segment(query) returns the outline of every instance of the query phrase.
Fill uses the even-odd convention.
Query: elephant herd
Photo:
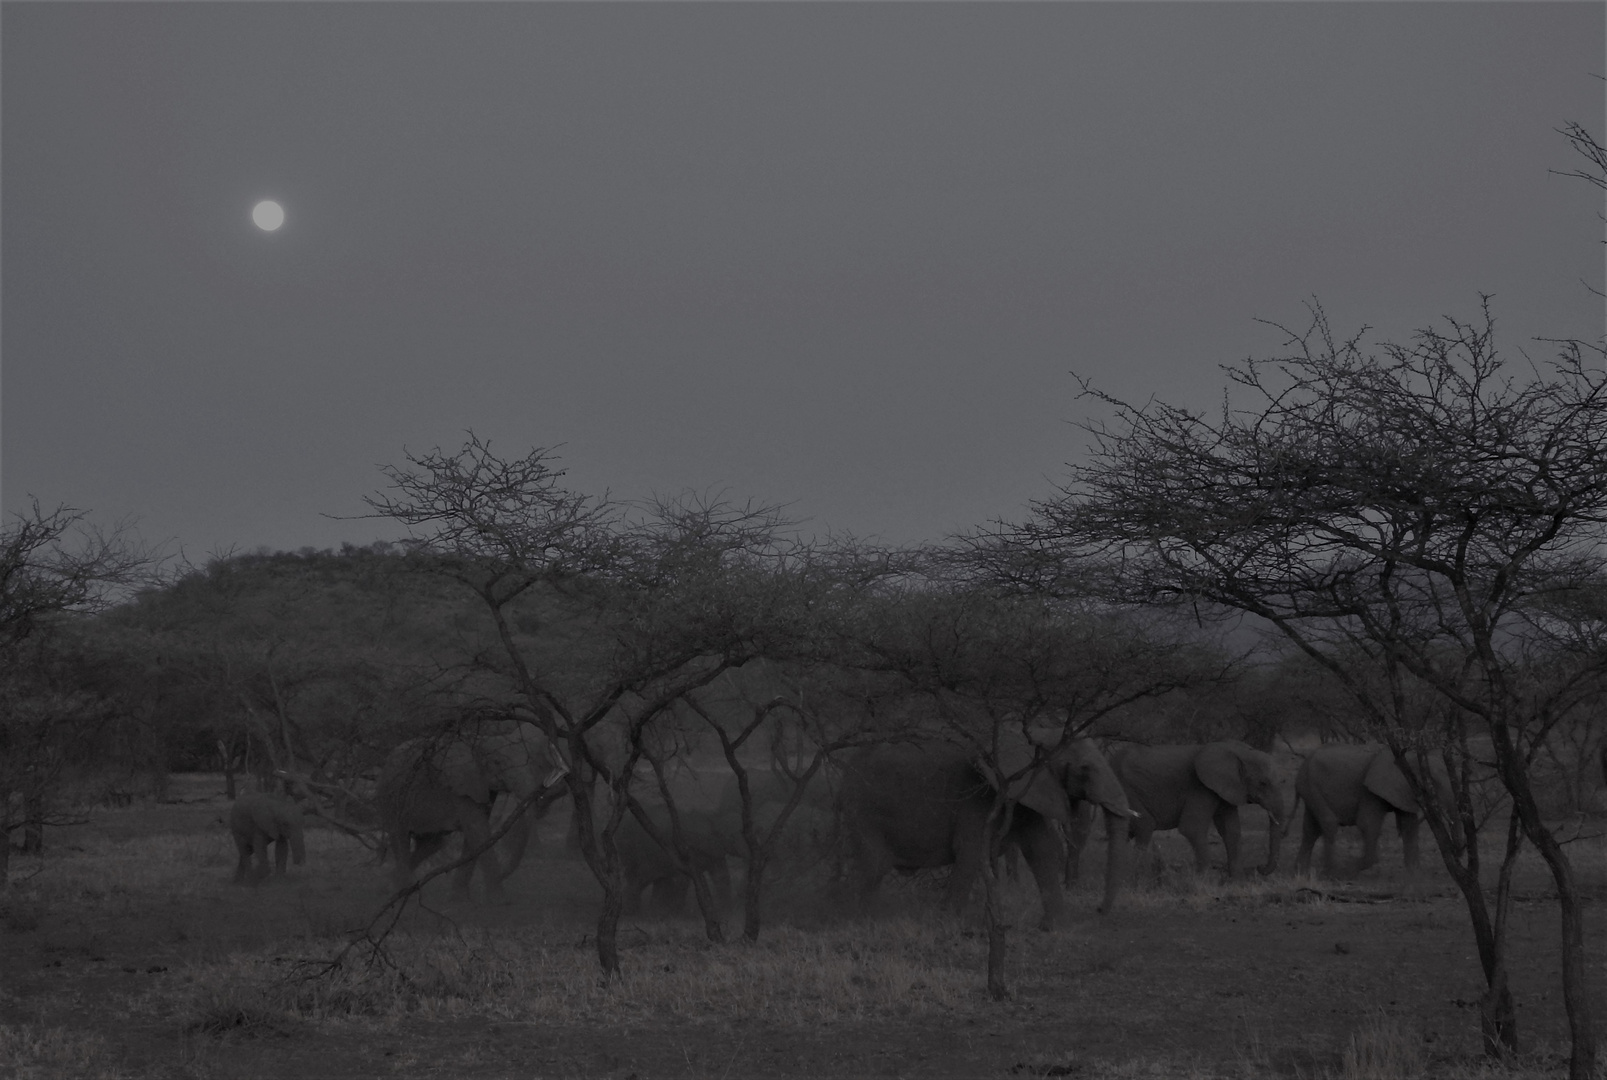
[[[1262,873],[1274,872],[1287,815],[1271,756],[1239,742],[1120,748],[1108,757],[1090,740],[1071,740],[1050,749],[1021,739],[1003,740],[986,756],[947,742],[893,743],[854,751],[841,759],[830,800],[816,799],[796,812],[817,840],[827,832],[846,859],[846,879],[863,909],[888,873],[949,866],[947,901],[962,907],[990,859],[1018,850],[1039,887],[1043,928],[1050,929],[1065,915],[1065,892],[1094,818],[1103,816],[1108,848],[1101,912],[1115,904],[1130,846],[1143,854],[1156,831],[1176,830],[1189,842],[1197,872],[1210,868],[1210,831],[1222,840],[1230,876],[1240,869],[1240,808],[1255,803],[1268,815],[1268,850]],[[392,751],[380,773],[374,801],[398,888],[456,833],[484,853],[455,873],[453,892],[465,896],[476,867],[493,894],[523,855],[535,817],[567,791],[565,757],[530,723],[501,719],[438,738],[411,740]],[[1333,744],[1314,749],[1301,764],[1293,787],[1305,812],[1296,872],[1307,873],[1317,839],[1324,840],[1324,869],[1331,874],[1338,828],[1357,826],[1365,844],[1360,870],[1374,866],[1384,819],[1394,812],[1409,872],[1417,867],[1420,806],[1389,750],[1378,747]],[[302,810],[286,796],[251,792],[234,801],[229,822],[239,855],[236,883],[256,883],[269,876],[268,848],[276,845],[275,868],[283,875],[289,855],[304,863]],[[719,899],[730,897],[729,857],[741,857],[740,804],[733,784],[712,810],[682,809],[679,820],[694,872],[706,875]],[[662,907],[678,909],[690,884],[677,862],[628,814],[615,838],[624,871],[626,912],[636,911],[647,889]],[[489,844],[493,805],[502,795],[524,806],[501,843],[507,862]],[[755,773],[755,816],[787,802],[779,774]],[[657,833],[669,831],[661,810],[648,814]],[[1442,799],[1448,796],[1443,775],[1434,776]]]

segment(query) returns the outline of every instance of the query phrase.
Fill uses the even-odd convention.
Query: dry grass
[[[38,902],[93,907],[115,903],[119,897],[182,897],[210,893],[229,883],[238,858],[232,840],[219,822],[216,828],[196,833],[159,833],[122,839],[90,834],[76,839],[70,847],[49,848],[43,860],[16,859],[12,866],[18,893]],[[353,864],[368,855],[349,838],[329,831],[313,830],[306,835],[308,865]]]
[[[1341,1080],[1417,1080],[1425,1074],[1427,1067],[1427,1054],[1421,1033],[1414,1031],[1401,1019],[1378,1011],[1371,1014],[1365,1024],[1350,1036],[1344,1049],[1340,1074]]]
[[[980,1032],[1007,1022],[1038,1032],[1038,1042],[988,1061],[981,1074],[1115,1080],[1175,1077],[1187,1080],[1536,1079],[1558,1075],[1558,1050],[1550,1046],[1504,1065],[1446,1056],[1463,1016],[1416,995],[1390,1013],[1330,1015],[1328,996],[1311,998],[1329,1022],[1321,1030],[1294,1027],[1274,995],[1319,995],[1345,977],[1345,1001],[1383,1001],[1367,980],[1384,958],[1367,935],[1386,925],[1392,943],[1440,933],[1461,914],[1453,898],[1419,905],[1341,903],[1394,882],[1380,872],[1361,883],[1196,875],[1182,861],[1140,876],[1108,923],[1091,916],[1101,877],[1095,855],[1071,901],[1071,928],[1049,939],[1037,936],[1038,899],[1029,877],[1004,891],[1013,977],[1023,989],[1019,1004],[990,1006],[983,989],[984,943],[977,922],[939,913],[936,875],[888,880],[880,919],[836,922],[810,910],[810,882],[790,891],[757,944],[710,945],[695,919],[636,918],[621,927],[622,980],[600,983],[594,941],[595,889],[583,869],[549,855],[533,855],[505,903],[446,903],[447,882],[432,883],[428,910],[411,912],[372,964],[356,959],[318,979],[310,977],[368,918],[389,890],[367,851],[340,834],[316,829],[308,834],[308,863],[285,882],[250,890],[229,885],[236,855],[215,807],[184,807],[152,833],[154,810],[105,813],[108,834],[86,829],[48,847],[38,874],[0,898],[0,935],[57,942],[40,954],[62,994],[59,1017],[10,994],[10,1018],[34,1024],[0,1028],[0,1077],[119,1077],[106,1039],[80,1028],[55,1028],[76,1009],[70,987],[92,989],[113,1045],[126,1029],[180,1037],[187,1075],[229,1075],[224,1048],[294,1046],[337,1030],[350,1045],[396,1044],[386,1066],[406,1070],[417,1025],[494,1021],[532,1031],[696,1030],[691,1042],[717,1046],[720,1025],[750,1022],[789,1032],[819,1032],[821,1024],[844,1024],[825,1040],[903,1038],[907,1049],[927,1049],[935,1032]],[[1074,1031],[1107,998],[1122,1018],[1165,1036],[1180,1029],[1203,1037],[1086,1047]],[[1264,958],[1255,979],[1235,979],[1222,944],[1252,942],[1263,932],[1289,944],[1290,964]],[[1034,1029],[1030,1018],[1073,986],[1092,995],[1083,1013]],[[1600,841],[1571,847],[1587,888],[1607,880]],[[1241,988],[1219,1007],[1246,1010],[1231,1032],[1207,1038],[1217,988]],[[1542,893],[1546,876],[1535,870],[1524,879],[1527,892]],[[502,1075],[490,1059],[463,1072]],[[1157,1027],[1145,1009],[1176,1012]],[[875,1025],[848,1037],[853,1021]]]
[[[289,954],[306,954],[307,942],[284,943],[270,955],[238,954],[190,968],[175,991],[150,991],[133,1005],[134,1012],[152,1015],[178,1014],[190,1030],[213,1032],[290,1025],[305,1021],[360,1021],[385,1026],[417,1019],[446,1020],[472,1016],[514,1022],[629,1024],[654,1021],[755,1020],[791,1025],[942,1014],[977,997],[982,947],[951,921],[886,920],[873,926],[811,931],[779,926],[758,942],[712,947],[689,927],[628,931],[621,938],[625,975],[611,986],[600,981],[594,948],[538,930],[498,931],[473,930],[451,935],[395,934],[385,943],[385,955],[368,963],[354,962],[314,978],[318,964],[289,960]]]
[[[113,1064],[103,1039],[97,1035],[55,1027],[17,1026],[0,1024],[0,1076],[18,1080],[120,1080],[127,1075]]]

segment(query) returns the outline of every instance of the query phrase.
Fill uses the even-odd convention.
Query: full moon
[[[276,201],[266,200],[256,204],[253,208],[251,214],[254,223],[261,229],[265,231],[275,231],[283,225],[285,218],[285,213],[282,207]]]

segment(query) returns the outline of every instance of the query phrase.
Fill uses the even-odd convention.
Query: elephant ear
[[[446,786],[456,794],[480,804],[489,803],[493,796],[485,771],[469,746],[460,741],[454,741],[435,750],[430,762]]]
[[[1420,813],[1420,808],[1408,781],[1396,764],[1389,748],[1382,748],[1374,755],[1363,778],[1364,787],[1395,808],[1410,813]]]
[[[1069,826],[1072,819],[1072,809],[1063,786],[1055,776],[1044,752],[1034,743],[1022,736],[1001,736],[998,759],[999,772],[1005,777],[1016,777],[1010,783],[1008,794],[1010,798],[1047,818]],[[978,770],[985,776],[988,771],[979,761]]]
[[[1226,742],[1215,742],[1202,747],[1195,759],[1194,770],[1199,781],[1225,801],[1236,806],[1243,806],[1248,800],[1248,788],[1243,761],[1234,745]]]

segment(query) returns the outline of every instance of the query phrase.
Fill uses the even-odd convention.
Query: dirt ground
[[[626,985],[598,987],[591,935],[598,891],[582,867],[561,857],[560,831],[547,822],[543,847],[518,871],[503,902],[449,903],[442,880],[427,889],[428,910],[408,912],[400,931],[427,951],[389,971],[391,990],[326,992],[291,1009],[258,985],[300,971],[296,960],[328,956],[388,895],[385,876],[351,841],[324,830],[310,834],[308,864],[259,889],[234,887],[220,782],[197,776],[174,789],[184,803],[96,811],[85,824],[50,831],[45,860],[13,860],[14,887],[0,902],[0,1077],[615,1077],[1237,1077],[1361,1075],[1344,1054],[1361,1043],[1404,1053],[1404,1063],[1376,1068],[1375,1076],[1482,1076],[1475,1003],[1482,986],[1463,905],[1436,864],[1415,897],[1402,887],[1398,845],[1386,845],[1381,867],[1350,881],[1229,883],[1188,875],[1182,842],[1163,834],[1160,878],[1136,886],[1113,915],[1095,915],[1096,879],[1073,893],[1070,924],[1049,935],[1034,929],[1037,903],[1026,885],[1012,887],[1011,1002],[993,1003],[984,995],[983,939],[976,921],[941,914],[930,881],[892,882],[876,917],[855,921],[819,900],[807,879],[783,883],[761,942],[709,945],[696,919],[658,914],[627,920],[620,936]],[[1524,1053],[1515,1077],[1559,1074],[1567,1048],[1557,972],[1558,924],[1549,879],[1535,857],[1524,858],[1512,917],[1511,957]],[[1594,969],[1600,977],[1607,864],[1599,836],[1572,845],[1588,892]],[[520,969],[475,982],[510,955]],[[1597,978],[1596,1003],[1607,1001],[1607,979]],[[1098,849],[1085,861],[1097,880]]]

